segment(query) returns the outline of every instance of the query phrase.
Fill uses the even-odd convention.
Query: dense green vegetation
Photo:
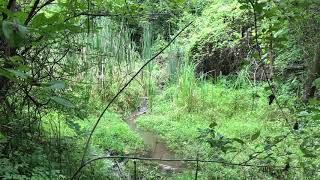
[[[9,0],[0,2],[0,175],[0,179],[319,179],[320,113],[319,87],[320,83],[320,0],[149,0],[89,0],[85,1],[69,0]]]

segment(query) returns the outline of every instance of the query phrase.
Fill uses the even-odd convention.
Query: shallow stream
[[[169,150],[166,145],[160,138],[158,135],[152,132],[145,131],[141,129],[137,128],[137,127],[135,123],[136,118],[142,115],[146,112],[146,107],[143,107],[144,111],[139,110],[131,114],[131,115],[126,121],[129,127],[132,131],[134,131],[139,134],[142,138],[145,144],[150,147],[149,151],[146,156],[149,158],[173,159],[177,159],[178,158],[176,154]],[[159,165],[161,169],[168,171],[180,171],[184,169],[185,168],[182,162],[176,161],[159,161]]]

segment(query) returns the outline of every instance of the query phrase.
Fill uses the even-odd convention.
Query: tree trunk
[[[304,102],[308,102],[309,99],[314,97],[315,91],[316,91],[316,87],[313,82],[318,78],[319,78],[320,72],[320,45],[318,45],[315,51],[315,54],[313,62],[310,67],[310,71],[307,79],[305,83],[304,89],[304,93],[303,98]]]

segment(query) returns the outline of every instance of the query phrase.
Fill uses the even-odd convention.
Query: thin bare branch
[[[146,66],[154,60],[168,48],[181,33],[185,31],[193,22],[191,22],[188,24],[174,36],[170,42],[163,48],[150,59],[134,74],[131,78],[118,92],[111,100],[103,111],[98,118],[94,125],[86,142],[80,166],[73,176],[73,178],[75,178],[84,166],[88,165],[87,164],[85,161],[85,159],[88,149],[92,136],[102,118],[105,113],[111,105],[118,97],[130,84]]]

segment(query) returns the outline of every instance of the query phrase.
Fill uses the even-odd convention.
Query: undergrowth
[[[268,84],[260,83],[255,87],[251,87],[247,79],[241,75],[236,78],[220,77],[214,80],[197,79],[194,75],[193,66],[187,65],[180,72],[178,82],[172,83],[160,94],[154,98],[154,105],[152,111],[137,119],[137,124],[139,128],[154,132],[160,136],[170,149],[181,157],[186,158],[192,158],[199,157],[204,159],[217,158],[222,158],[226,160],[238,162],[245,161],[250,154],[255,152],[256,148],[261,149],[266,141],[278,136],[281,137],[290,130],[285,121],[285,117],[291,116],[287,109],[280,110],[276,103],[269,104],[269,96],[272,92],[267,88]],[[201,138],[202,134],[213,125],[220,138],[232,138],[241,139],[245,144],[234,146],[239,149],[234,149],[222,154],[217,153],[208,143]],[[223,168],[223,170],[214,176],[211,172],[213,169],[215,174],[219,169],[219,164],[209,165],[207,164],[203,166],[203,171],[207,171],[206,177],[235,177],[240,172],[242,172],[242,178],[255,177],[265,177],[260,168]],[[299,155],[297,148],[294,148],[295,142],[290,136],[285,142],[278,145],[280,149],[277,153],[284,153],[288,150]],[[274,163],[283,165],[286,160],[276,156],[277,162]],[[283,97],[278,99],[281,104],[292,100]],[[253,140],[252,135],[259,133],[259,137]],[[254,163],[268,163],[268,161],[258,161]],[[290,142],[292,146],[291,148],[286,144]]]

